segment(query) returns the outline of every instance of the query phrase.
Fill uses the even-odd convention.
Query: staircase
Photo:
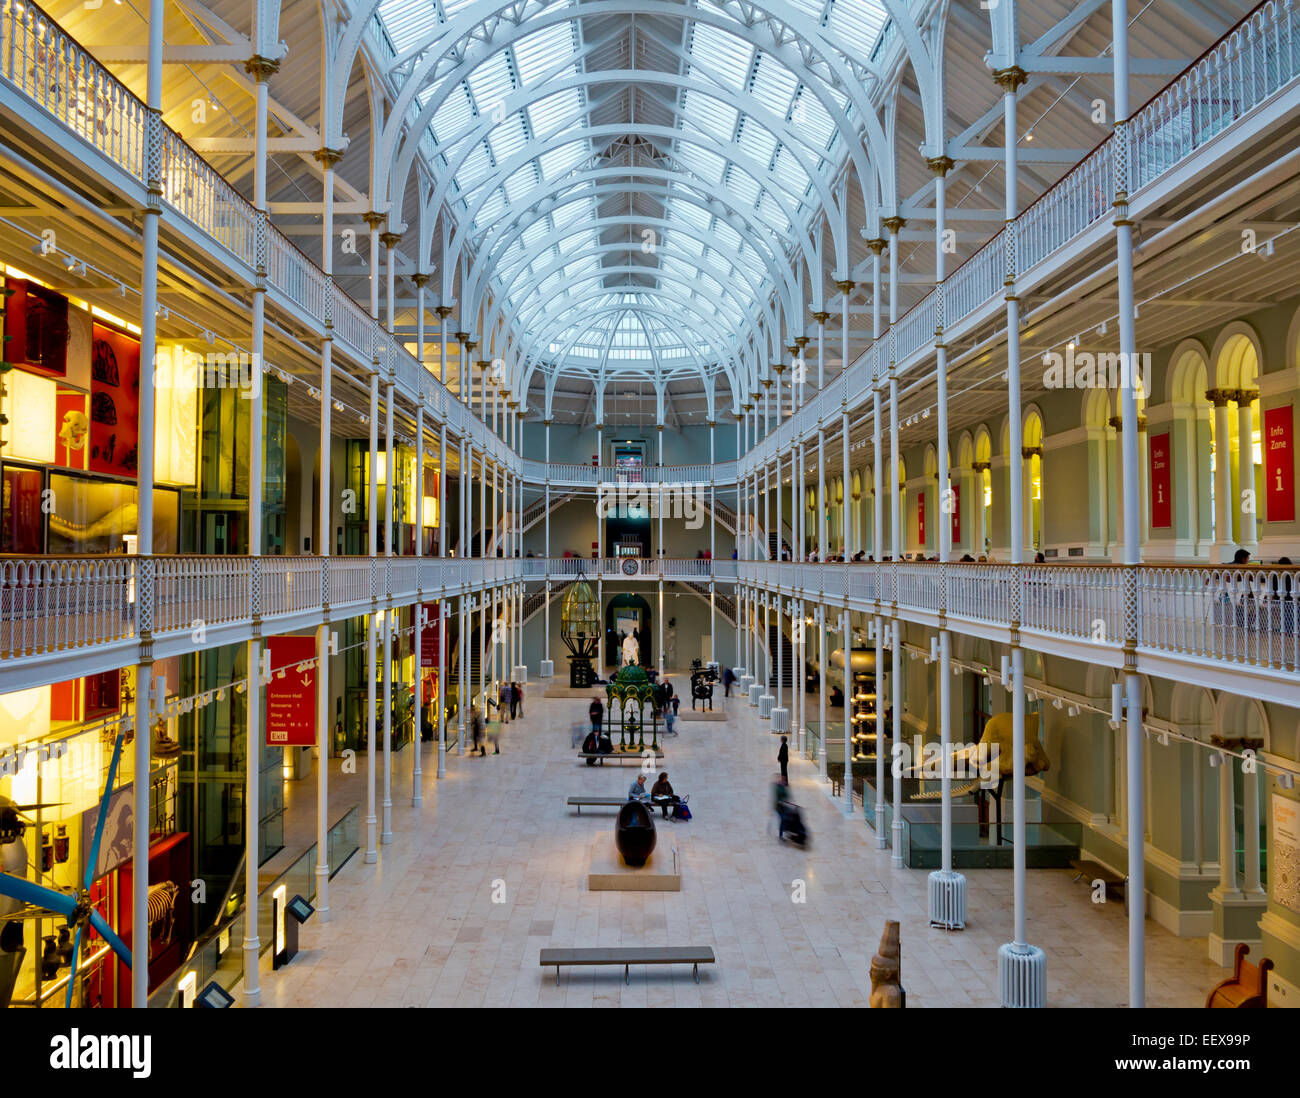
[[[522,621],[526,623],[545,606],[546,594],[544,585],[541,589],[525,595],[522,612]],[[565,590],[574,580],[568,579],[561,582],[553,582],[550,592],[553,599],[559,599]],[[558,614],[559,606],[558,601],[555,609]]]
[[[794,651],[789,639],[776,624],[768,624],[768,648],[772,655],[771,662],[772,666],[768,684],[769,689],[777,687],[778,654],[777,644],[780,646],[781,685],[786,688],[792,688],[796,676]]]
[[[768,534],[767,542],[768,548],[768,559],[776,561],[782,559],[782,552],[791,548],[790,542],[783,537],[780,540],[779,548],[778,545],[777,535],[774,530]]]
[[[736,625],[736,606],[733,598],[715,590],[714,597],[714,604],[717,610],[732,625]],[[689,589],[702,599],[707,605],[709,601],[709,590],[707,584],[690,581],[681,581],[685,587]]]

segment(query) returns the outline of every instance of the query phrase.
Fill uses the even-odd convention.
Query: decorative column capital
[[[343,150],[326,147],[322,147],[314,152],[312,155],[326,170],[332,170],[342,158],[343,154]]]
[[[1215,407],[1225,407],[1235,399],[1236,394],[1234,390],[1226,389],[1208,389],[1205,395],[1207,400],[1211,402]]]
[[[760,382],[764,389],[770,389],[772,382],[772,378],[764,378],[760,380]],[[758,394],[755,394],[756,397]]]
[[[816,311],[811,314],[813,320],[815,321],[820,325],[824,325],[830,316],[830,313],[825,311]]]
[[[1244,408],[1248,406],[1260,397],[1260,391],[1257,389],[1244,389],[1233,392],[1233,398],[1238,405]]]
[[[1021,454],[1023,459],[1028,459],[1035,456],[1043,457],[1043,446],[1027,446],[1021,448]]]
[[[462,331],[458,331],[454,333],[453,332],[455,340],[463,344],[467,342],[469,338],[469,333]]]
[[[1006,93],[1014,94],[1018,88],[1027,82],[1028,76],[1024,69],[1014,65],[1007,68],[993,71],[992,77],[995,83]]]
[[[795,337],[794,342],[797,348],[801,350],[809,344],[810,338],[804,335]]]
[[[897,215],[893,215],[881,221],[884,228],[892,234],[897,234],[907,223],[905,219]]]
[[[991,469],[991,462],[985,461],[977,461],[972,463],[970,467],[974,472],[981,473]]]
[[[373,232],[388,220],[388,214],[376,211],[371,211],[362,214],[362,218]]]
[[[847,296],[855,288],[855,283],[851,280],[836,280],[835,284],[838,290]]]
[[[936,176],[943,177],[955,166],[955,161],[951,158],[945,155],[935,157],[927,158],[927,165]]]
[[[426,273],[418,272],[410,276],[412,283],[419,289],[423,289],[427,284],[432,276]]]
[[[444,304],[436,307],[437,314],[441,320],[445,320],[448,315],[453,311],[453,307]]]
[[[263,56],[255,55],[244,61],[244,70],[260,82],[264,82],[272,75],[278,72],[280,68],[280,60]]]
[[[402,234],[390,231],[386,231],[380,234],[380,241],[383,246],[390,250],[395,248],[402,238]]]
[[[888,242],[885,238],[870,238],[866,241],[867,245],[873,254],[877,256],[881,255],[888,248]]]

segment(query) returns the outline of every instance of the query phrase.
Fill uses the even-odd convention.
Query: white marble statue
[[[635,637],[629,634],[625,637],[622,650],[623,656],[623,666],[630,666],[639,663],[639,646]]]

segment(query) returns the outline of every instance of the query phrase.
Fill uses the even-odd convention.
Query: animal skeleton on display
[[[94,928],[127,967],[131,967],[131,953],[94,905],[90,890],[99,855],[109,800],[112,795],[126,729],[130,722],[124,722],[117,734],[104,791],[99,807],[93,839],[88,854],[84,881],[81,889],[64,889],[37,884],[27,879],[28,855],[23,835],[31,823],[22,813],[54,805],[18,805],[0,796],[0,1006],[8,1003],[25,953],[21,925],[24,920],[49,918],[53,915],[65,917],[67,927],[75,930],[65,1004],[71,1006],[81,952],[83,931],[87,924]]]

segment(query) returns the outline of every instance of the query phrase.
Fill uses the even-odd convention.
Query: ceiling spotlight
[[[1034,139],[1034,135],[1032,129],[1026,131],[1023,139],[1027,142],[1032,142]]]
[[[344,408],[343,404],[339,401],[332,401],[333,409],[339,412],[343,412]]]
[[[1101,335],[1106,335],[1108,328],[1108,321],[1103,320],[1096,330]]]
[[[1278,784],[1281,789],[1290,790],[1294,788],[1295,782],[1295,775],[1289,772],[1283,772],[1278,774]]]
[[[1070,717],[1075,717],[1079,715],[1079,707],[1071,705],[1067,710],[1067,715]]]
[[[78,260],[70,254],[65,256],[63,262],[65,267],[68,271],[72,271],[78,264]]]
[[[1260,251],[1260,255],[1263,257],[1271,257],[1274,255],[1275,249],[1274,239],[1271,238],[1266,241]]]

